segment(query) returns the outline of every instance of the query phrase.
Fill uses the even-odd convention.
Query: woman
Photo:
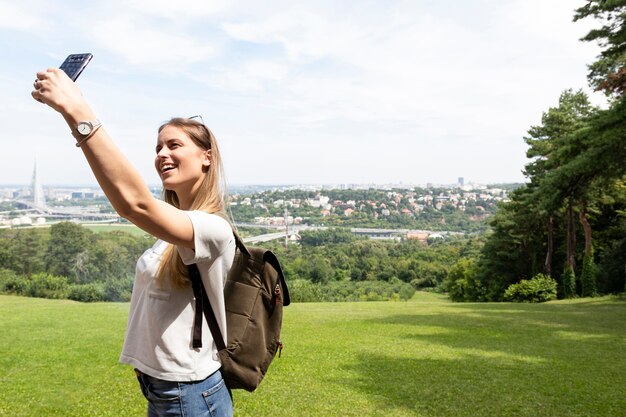
[[[203,323],[202,348],[194,349],[192,345],[194,310],[193,294],[185,266],[196,263],[223,334],[227,338],[223,286],[234,256],[235,246],[231,225],[220,215],[224,211],[223,178],[221,159],[214,137],[204,124],[192,119],[174,118],[159,128],[156,147],[155,167],[163,183],[165,202],[154,198],[140,176],[114,144],[75,84],[61,69],[49,69],[38,73],[32,94],[33,98],[51,107],[63,116],[85,156],[99,184],[118,214],[157,238],[155,245],[144,253],[138,261],[125,340],[120,361],[134,367],[143,393],[148,399],[148,416],[233,416],[232,397],[222,378],[216,349],[207,324]]]

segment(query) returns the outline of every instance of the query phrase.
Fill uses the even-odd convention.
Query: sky
[[[455,184],[458,178],[481,184],[523,182],[526,145],[523,139],[530,126],[540,124],[542,113],[557,105],[560,94],[567,89],[583,89],[598,106],[605,100],[587,86],[587,68],[601,50],[593,43],[579,41],[598,21],[572,21],[575,8],[586,2],[567,0],[329,0],[305,1],[79,0],[0,0],[0,142],[3,162],[0,171],[0,184],[30,184],[35,160],[43,185],[88,185],[96,182],[61,115],[30,98],[36,71],[59,66],[67,54],[89,52],[95,56],[77,83],[111,136],[149,184],[160,183],[153,166],[157,127],[171,117],[201,115],[218,139],[229,184]]]

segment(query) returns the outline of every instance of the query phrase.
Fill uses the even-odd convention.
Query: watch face
[[[77,129],[80,134],[85,135],[89,134],[91,131],[91,126],[89,123],[85,122],[82,122],[78,124]]]

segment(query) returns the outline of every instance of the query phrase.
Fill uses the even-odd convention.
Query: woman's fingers
[[[82,98],[80,91],[71,79],[61,70],[57,68],[50,68],[45,71],[37,72],[36,79],[33,84],[34,90],[31,94],[35,100],[39,101],[48,105],[57,111],[61,111]]]
[[[36,100],[42,103],[45,103],[42,99],[41,92],[42,85],[41,80],[38,73],[36,78],[33,84],[34,89],[31,93],[31,96]]]

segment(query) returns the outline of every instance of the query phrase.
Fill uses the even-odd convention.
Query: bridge
[[[449,236],[462,236],[466,233],[460,232],[401,229],[356,228],[351,228],[350,231],[357,236],[365,236],[374,239],[393,239],[398,240],[406,237],[411,234],[422,234],[431,237],[436,236],[440,237]],[[265,242],[278,239],[284,239],[286,234],[285,230],[278,232],[268,233],[256,236],[244,238],[244,243],[255,244],[261,242]],[[288,231],[290,236],[299,236],[299,233],[304,230],[328,230],[327,226],[291,225]],[[237,223],[236,227],[258,227],[258,225],[243,223]],[[267,228],[284,229],[284,226],[264,226]]]
[[[268,233],[260,235],[243,238],[244,243],[257,244],[257,243],[266,242],[279,239],[285,239],[288,233],[288,240],[295,236],[297,238],[301,230],[314,230],[322,228],[322,227],[303,225],[291,225],[286,231],[284,225],[282,226],[257,225],[248,223],[236,223],[235,227],[261,227],[271,229],[282,229],[281,231]]]
[[[60,207],[50,207],[43,203],[18,199],[13,201],[19,209],[15,210],[0,212],[0,214],[21,213],[28,217],[42,217],[48,219],[61,220],[98,221],[103,221],[116,222],[120,220],[120,216],[115,213],[103,213],[78,207],[58,208]]]

